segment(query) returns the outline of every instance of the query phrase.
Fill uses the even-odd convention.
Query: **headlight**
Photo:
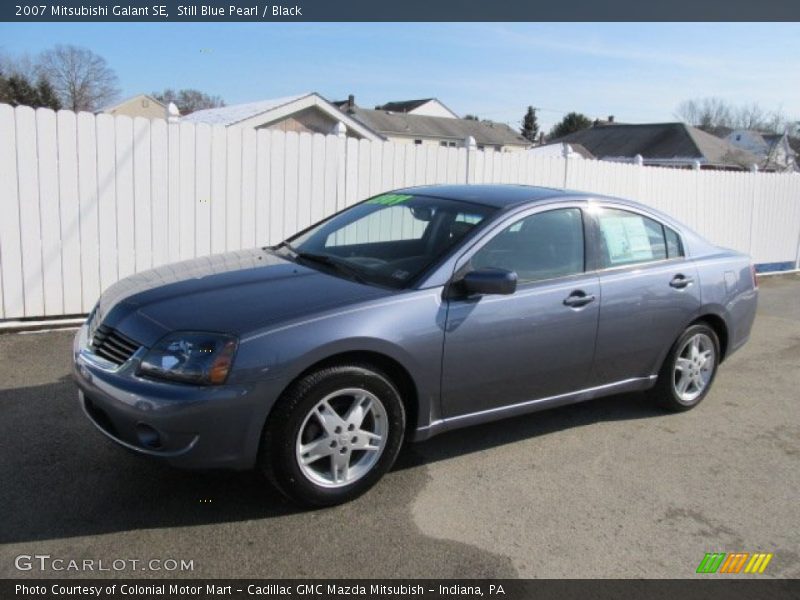
[[[140,365],[140,373],[153,377],[203,385],[224,383],[228,375],[237,346],[237,339],[232,336],[214,333],[176,332],[163,337],[145,356]]]

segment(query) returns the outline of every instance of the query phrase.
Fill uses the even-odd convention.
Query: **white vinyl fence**
[[[542,157],[523,152],[509,153],[362,141],[343,137],[237,129],[161,121],[0,105],[0,319],[88,313],[102,290],[124,276],[162,264],[218,252],[275,243],[327,215],[371,195],[405,186],[436,183],[518,183],[571,188],[635,199],[673,215],[717,243],[750,253],[757,263],[796,268],[800,238],[800,175],[676,170],[606,162]]]

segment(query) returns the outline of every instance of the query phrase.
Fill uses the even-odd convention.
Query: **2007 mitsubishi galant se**
[[[649,389],[654,401],[675,412],[695,407],[709,391],[719,364],[747,341],[756,312],[757,286],[749,257],[714,246],[668,216],[630,201],[558,190],[523,186],[431,186],[399,190],[363,201],[274,246],[199,258],[143,272],[118,282],[104,293],[74,342],[74,371],[85,413],[103,434],[134,452],[162,458],[180,467],[259,469],[289,498],[306,505],[331,505],[354,498],[372,486],[393,464],[404,439],[423,440],[442,431],[621,392]]]

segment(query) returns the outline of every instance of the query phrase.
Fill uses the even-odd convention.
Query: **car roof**
[[[456,185],[444,184],[411,187],[395,190],[394,193],[414,194],[453,200],[459,200],[504,209],[523,205],[556,200],[578,200],[608,202],[642,212],[660,220],[672,227],[676,227],[685,232],[690,230],[687,226],[668,215],[650,206],[628,199],[576,190],[512,184],[462,184]]]
[[[465,184],[461,185],[431,185],[403,188],[394,192],[435,197],[452,200],[460,200],[499,208],[503,208],[520,204],[561,197],[576,194],[574,192],[553,188],[534,186],[504,184],[500,185],[492,185],[488,184],[474,185]]]

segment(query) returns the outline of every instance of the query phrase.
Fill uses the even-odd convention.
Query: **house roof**
[[[358,136],[374,141],[382,140],[381,136],[366,125],[341,110],[315,92],[310,92],[304,94],[204,110],[194,112],[182,118],[183,122],[198,123],[205,123],[213,125],[252,127],[256,128],[279,121],[308,108],[315,107],[334,120],[342,123],[350,130],[354,131]]]
[[[138,98],[145,98],[152,102],[161,106],[166,110],[166,105],[151,95],[141,93],[143,94],[136,94],[132,96],[126,98],[120,101],[104,107],[96,111],[95,115],[96,114],[107,112],[110,112],[115,109],[129,102]]]
[[[586,147],[579,143],[571,143],[569,145],[573,152],[577,153],[582,157],[586,159],[594,159],[595,157]]]
[[[376,106],[376,110],[381,110],[399,112],[410,112],[419,107],[433,100],[437,100],[434,98],[426,98],[415,100],[395,101],[389,102],[379,106]]]
[[[583,159],[593,159],[597,158],[581,144],[572,142],[553,142],[551,143],[537,145],[527,149],[528,152],[543,156],[554,157],[564,157],[565,155],[570,158],[579,157]]]
[[[271,111],[275,109],[312,95],[309,91],[308,93],[242,104],[231,105],[222,107],[200,110],[185,116],[181,120],[185,122],[216,124],[229,126]]]
[[[771,146],[773,146],[784,138],[785,134],[762,133],[761,135],[764,140]]]
[[[630,158],[640,155],[645,159],[678,160],[697,160],[704,164],[712,166],[746,168],[759,163],[759,159],[752,154],[738,148],[727,142],[701,130],[682,123],[657,123],[653,124],[630,124],[608,125],[590,128],[569,134],[553,141],[558,142],[579,143],[597,157],[606,159],[621,158]]]
[[[387,136],[394,136],[462,140],[469,136],[473,137],[478,145],[492,145],[497,146],[506,145],[529,146],[530,142],[506,124],[445,117],[436,117],[354,107],[349,112],[354,117],[371,129]]]
[[[427,98],[415,100],[393,101],[375,107],[375,110],[384,110],[398,112],[408,113],[430,102],[435,102],[437,103],[455,118],[459,118],[459,116],[441,101],[437,98]]]

